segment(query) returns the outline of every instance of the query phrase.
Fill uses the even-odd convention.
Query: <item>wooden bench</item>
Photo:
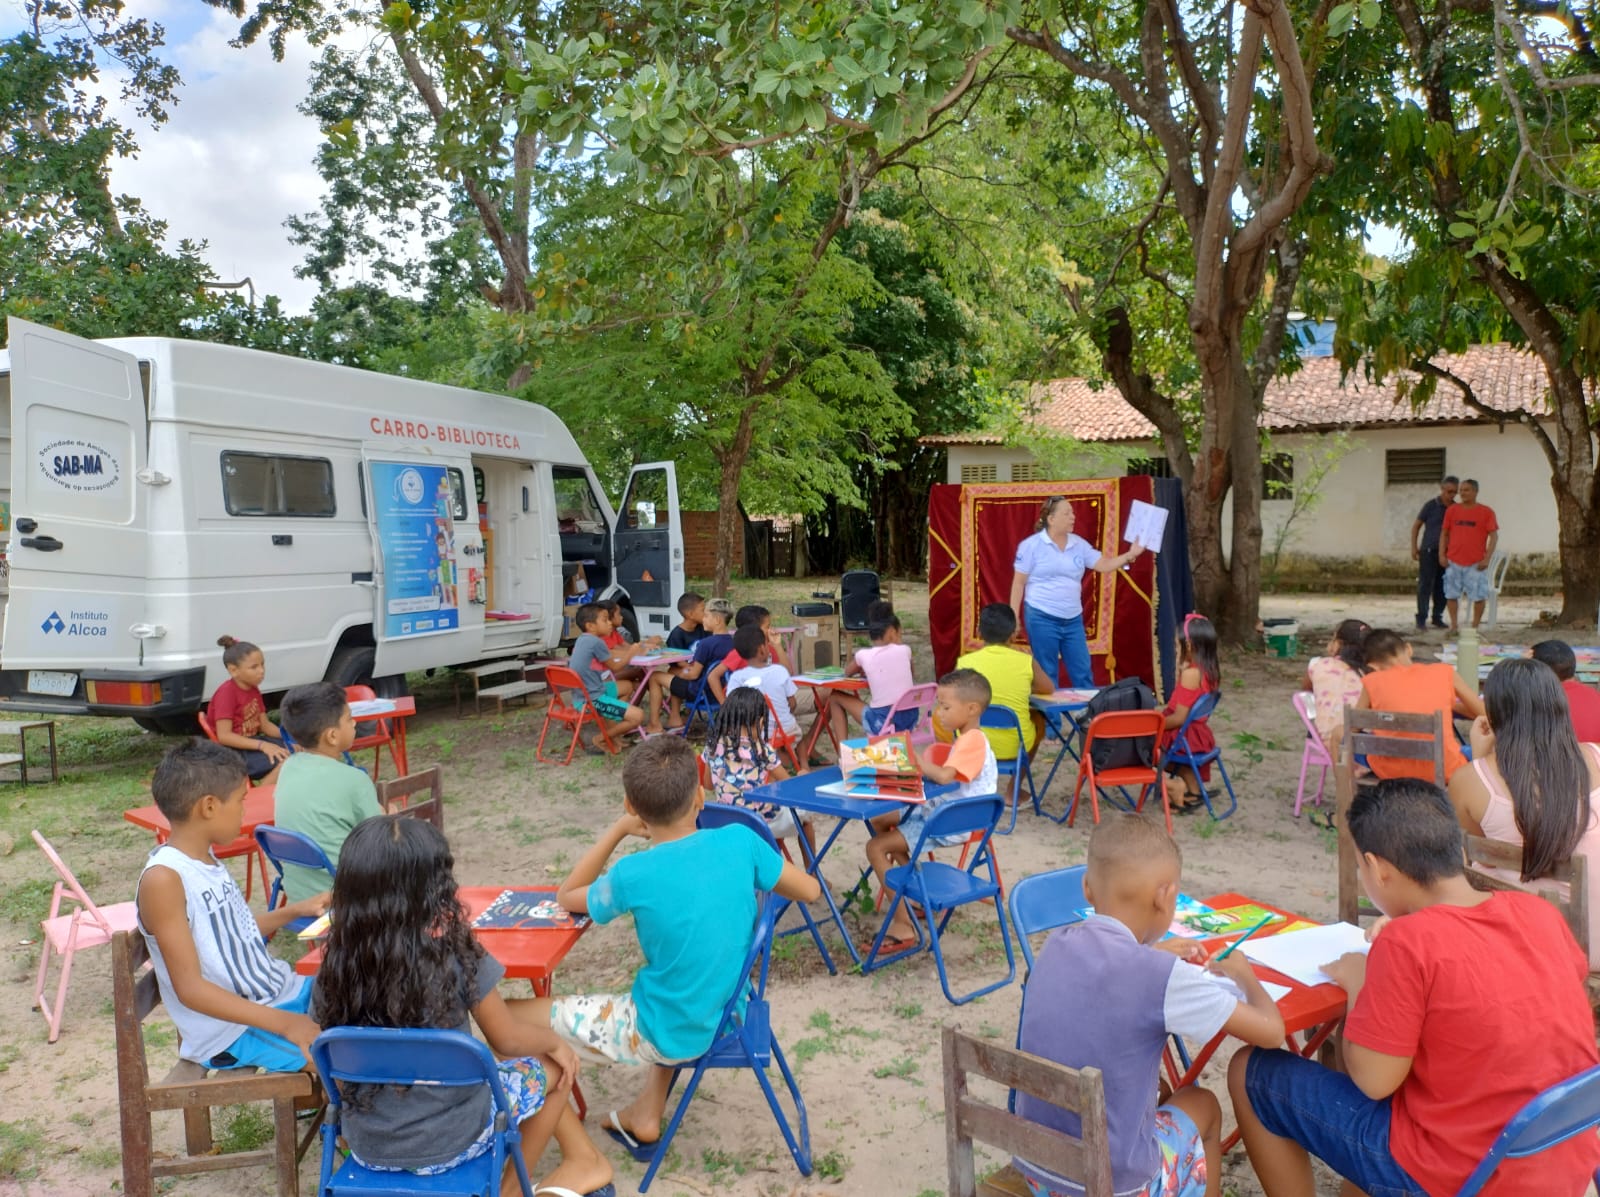
[[[501,714],[506,700],[523,699],[546,688],[543,682],[526,680],[525,665],[521,658],[486,663],[457,669],[455,690],[457,717],[462,713],[461,679],[465,677],[471,680],[475,715],[481,715],[481,702],[492,697],[496,702],[497,714]],[[485,680],[512,674],[510,679],[485,686]]]
[[[1083,1186],[1086,1197],[1112,1197],[1113,1189],[1102,1072],[1094,1068],[1074,1069],[1024,1052],[970,1036],[947,1025],[943,1028],[943,1049],[948,1185],[949,1197],[1008,1197],[1029,1192],[1012,1165],[979,1183],[975,1175],[973,1140],[978,1139]],[[985,1077],[1080,1115],[1079,1139],[1034,1122],[973,1096],[967,1083],[970,1074]]]
[[[320,1119],[311,1118],[304,1140],[296,1144],[296,1110],[319,1109],[324,1103],[317,1080],[309,1073],[263,1073],[240,1070],[211,1075],[199,1064],[180,1060],[161,1082],[151,1083],[142,1028],[143,1021],[161,1000],[154,971],[145,967],[150,957],[142,933],[118,932],[112,939],[115,1031],[124,1197],[154,1197],[156,1178],[262,1166],[275,1168],[278,1197],[298,1197],[298,1162],[319,1131]],[[275,1133],[272,1145],[255,1150],[223,1154],[214,1152],[210,1108],[257,1101],[272,1101]],[[154,1159],[151,1114],[169,1109],[182,1111],[187,1154],[176,1159]]]

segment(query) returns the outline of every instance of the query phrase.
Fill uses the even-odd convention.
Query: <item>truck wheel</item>
[[[133,721],[142,729],[151,733],[169,736],[197,736],[202,734],[195,712],[177,715],[134,717]]]
[[[633,643],[638,644],[640,637],[640,631],[637,616],[632,608],[623,605],[621,610],[623,625],[631,637]]]
[[[375,661],[375,648],[370,646],[351,646],[337,652],[330,662],[324,680],[335,682],[342,687],[361,685],[369,686],[379,698],[394,699],[406,696],[409,691],[404,675],[393,675],[375,679],[372,673]]]

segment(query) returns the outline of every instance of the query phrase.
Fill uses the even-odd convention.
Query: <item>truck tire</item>
[[[336,652],[329,664],[324,679],[345,687],[360,685],[370,686],[379,698],[395,699],[405,696],[409,693],[405,675],[393,675],[374,679],[375,648],[371,646],[351,646]]]
[[[629,634],[633,643],[638,644],[640,636],[640,631],[637,617],[633,609],[627,606],[622,606],[621,610],[623,625],[625,629]]]
[[[142,729],[148,732],[168,736],[197,736],[202,733],[195,712],[176,715],[134,717],[133,721]]]

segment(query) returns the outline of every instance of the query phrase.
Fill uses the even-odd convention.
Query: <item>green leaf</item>
[[[1329,35],[1335,38],[1343,37],[1352,27],[1355,21],[1357,5],[1353,0],[1338,4],[1329,13],[1327,26]]]
[[[1361,0],[1359,7],[1359,21],[1364,29],[1371,29],[1376,27],[1381,18],[1382,10],[1378,0]]]
[[[957,12],[957,19],[960,24],[969,28],[977,28],[983,24],[987,14],[985,5],[978,0],[963,0]]]
[[[1459,239],[1469,239],[1477,236],[1478,230],[1474,225],[1461,222],[1451,222],[1448,227],[1449,236]]]
[[[1545,230],[1544,226],[1540,224],[1534,224],[1529,226],[1520,233],[1515,236],[1512,242],[1512,247],[1516,249],[1526,248],[1534,244],[1544,236]]]

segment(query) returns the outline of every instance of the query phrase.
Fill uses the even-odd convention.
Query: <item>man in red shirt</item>
[[[1229,1089],[1247,1151],[1267,1197],[1315,1197],[1311,1153],[1364,1192],[1448,1197],[1456,1193],[1511,1118],[1539,1092],[1600,1063],[1584,982],[1588,961],[1553,904],[1526,892],[1477,892],[1464,876],[1462,832],[1443,790],[1418,779],[1392,779],[1357,793],[1347,823],[1360,854],[1358,869],[1365,890],[1386,917],[1371,929],[1371,954],[1351,953],[1322,967],[1350,996],[1343,1036],[1346,1073],[1335,1072],[1291,1052],[1244,1048],[1229,1063]],[[1581,1195],[1600,1160],[1600,1139],[1591,1131],[1529,1158],[1504,1161],[1481,1191],[1488,1197]]]
[[[1447,511],[1442,527],[1438,553],[1440,565],[1445,569],[1444,586],[1452,633],[1457,630],[1459,600],[1465,598],[1473,603],[1472,627],[1476,629],[1480,623],[1490,588],[1489,565],[1498,541],[1498,525],[1493,509],[1477,502],[1478,486],[1476,479],[1463,479],[1459,488],[1459,501]]]
[[[1600,691],[1576,679],[1576,659],[1573,650],[1566,642],[1559,640],[1548,640],[1532,645],[1531,656],[1555,671],[1567,698],[1571,720],[1578,740],[1587,743],[1600,743]]]

